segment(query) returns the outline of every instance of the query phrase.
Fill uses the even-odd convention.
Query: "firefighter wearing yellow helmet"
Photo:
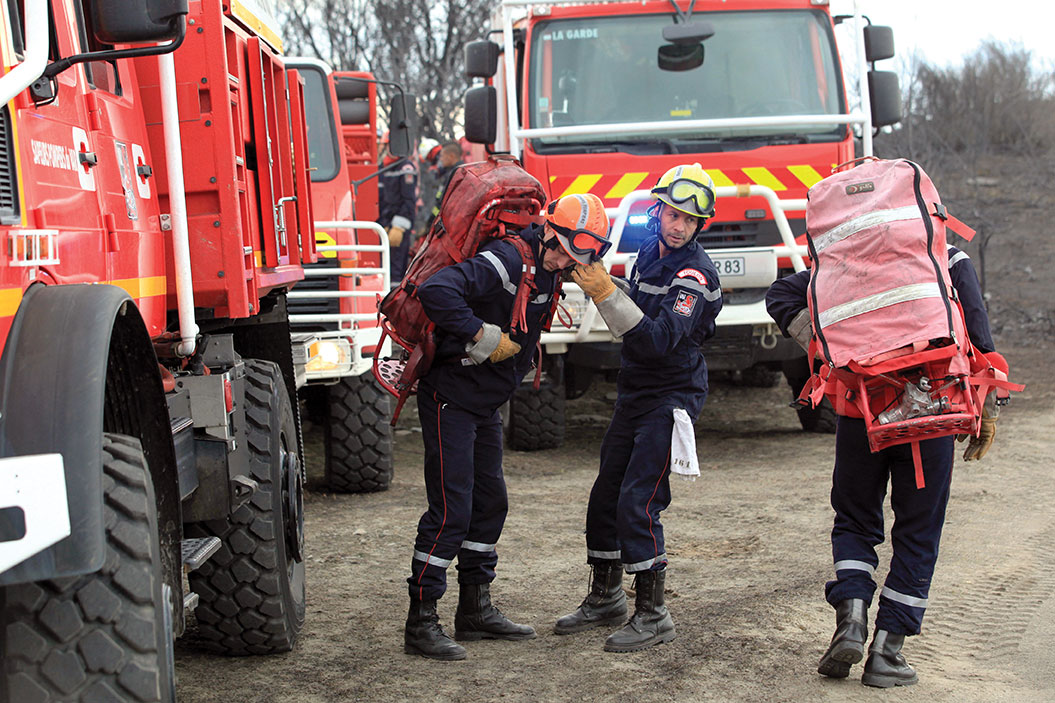
[[[651,236],[642,245],[625,291],[613,281],[600,261],[576,265],[571,278],[592,298],[613,335],[623,337],[617,401],[613,417],[602,443],[600,468],[589,498],[586,535],[587,560],[593,571],[591,590],[578,609],[556,621],[555,633],[567,634],[605,625],[627,624],[606,639],[605,651],[632,652],[674,639],[674,623],[665,605],[664,586],[668,560],[659,515],[670,504],[669,472],[690,473],[696,459],[692,427],[708,393],[707,368],[699,346],[715,332],[715,320],[722,306],[721,287],[715,266],[695,237],[714,213],[714,185],[698,163],[673,167],[662,176],[652,192],[657,202],[649,209]],[[628,607],[622,587],[622,571],[636,576],[636,601],[633,616],[626,622]],[[684,439],[682,453],[672,452],[674,432]]]

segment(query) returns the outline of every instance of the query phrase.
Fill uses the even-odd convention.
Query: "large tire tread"
[[[328,412],[325,434],[325,480],[331,490],[343,493],[360,493],[385,491],[389,488],[393,477],[391,417],[391,398],[379,385],[370,373],[362,377],[348,377],[329,387]]]
[[[195,613],[198,625],[196,644],[209,651],[236,656],[268,654],[291,651],[304,620],[303,579],[291,605],[283,595],[282,580],[287,578],[284,550],[279,547],[284,538],[283,525],[275,524],[273,503],[281,498],[281,487],[274,485],[271,461],[272,422],[277,426],[292,421],[292,408],[277,407],[276,399],[285,397],[281,374],[277,366],[269,362],[246,360],[246,410],[250,476],[259,485],[251,499],[237,508],[226,520],[209,521],[188,527],[188,534],[196,536],[218,536],[222,545],[211,558],[189,576],[191,588],[200,596]],[[295,432],[289,437],[295,448]]]
[[[20,703],[102,700],[152,702],[169,700],[172,684],[172,632],[165,630],[160,567],[160,551],[153,486],[139,440],[110,433],[103,438],[103,469],[104,511],[107,551],[103,568],[93,574],[8,587],[5,591],[6,608],[3,614],[6,698],[0,699]]]
[[[563,386],[551,383],[542,383],[537,392],[531,383],[524,383],[516,391],[510,402],[508,444],[513,450],[530,451],[557,448],[563,445],[565,434],[565,396]]]

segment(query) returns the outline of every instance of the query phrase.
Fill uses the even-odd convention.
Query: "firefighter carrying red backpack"
[[[974,349],[967,334],[963,313],[950,280],[946,228],[970,240],[975,232],[947,213],[930,178],[912,161],[874,159],[821,180],[809,190],[806,214],[808,244],[813,267],[808,290],[808,303],[813,332],[808,351],[811,364],[817,357],[823,363],[803,389],[797,402],[814,406],[827,395],[837,414],[864,418],[870,450],[874,452],[896,444],[911,443],[918,488],[924,485],[919,449],[920,440],[954,434],[979,435],[983,403],[991,388],[1004,403],[1010,391],[1024,388],[1006,381],[1007,363],[996,352],[986,355]]]
[[[523,258],[524,268],[514,301],[511,328],[526,330],[525,312],[534,288],[534,256],[528,244],[516,235],[521,229],[538,220],[546,197],[541,185],[510,155],[490,155],[488,160],[459,166],[451,177],[437,217],[401,283],[378,304],[382,335],[377,348],[381,349],[387,336],[401,348],[395,358],[383,359],[375,353],[373,370],[380,384],[398,399],[392,421],[393,426],[407,398],[415,392],[416,382],[430,370],[436,349],[433,322],[429,319],[416,295],[417,288],[439,270],[468,259],[487,241],[494,238],[504,239],[515,245]],[[555,307],[559,298],[559,289],[552,298]]]

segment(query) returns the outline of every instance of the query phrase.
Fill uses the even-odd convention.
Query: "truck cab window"
[[[90,61],[83,64],[88,83],[94,88],[118,95],[122,93],[116,62],[100,61]],[[112,50],[116,46],[98,41],[85,20],[89,9],[87,0],[83,0],[76,5],[79,36],[80,34],[80,51],[85,52]]]

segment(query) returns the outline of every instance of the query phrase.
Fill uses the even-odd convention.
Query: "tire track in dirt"
[[[1015,557],[1010,570],[996,565],[984,569],[970,582],[960,582],[942,589],[941,602],[947,605],[936,608],[933,617],[929,617],[926,635],[913,644],[912,657],[921,661],[937,661],[955,652],[959,656],[988,661],[1017,657],[1025,633],[1041,608],[1055,593],[1055,572],[1049,567],[1055,560],[1055,520],[1049,520],[1045,528],[1027,538],[1015,550]]]

